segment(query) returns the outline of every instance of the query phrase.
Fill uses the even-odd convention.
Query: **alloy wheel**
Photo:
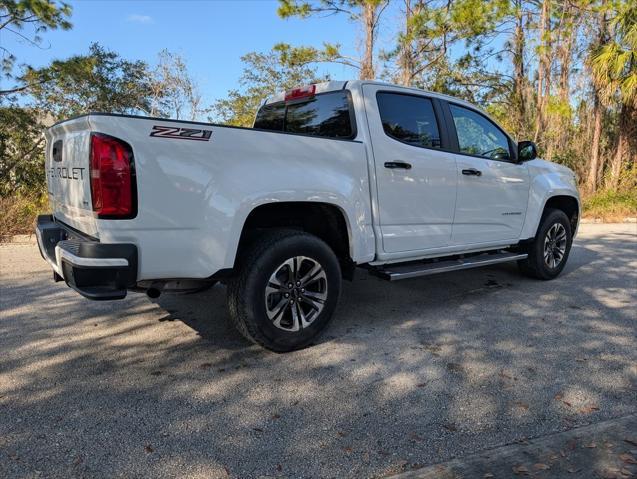
[[[270,277],[265,290],[265,299],[266,313],[274,326],[285,331],[296,332],[311,325],[314,320],[319,316],[324,307],[327,297],[327,277],[324,268],[314,259],[304,256],[297,256],[288,259],[278,266]]]
[[[554,223],[548,230],[544,240],[544,245],[543,254],[545,265],[554,270],[563,260],[566,252],[567,242],[567,235],[565,227],[560,223]]]

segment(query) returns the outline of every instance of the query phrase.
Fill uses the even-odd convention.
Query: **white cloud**
[[[149,24],[154,22],[152,17],[147,15],[135,14],[130,14],[126,19],[127,22],[139,23],[144,24]]]

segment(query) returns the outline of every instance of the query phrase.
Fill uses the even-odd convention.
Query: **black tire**
[[[526,250],[528,254],[528,258],[518,262],[519,269],[523,274],[537,279],[546,280],[550,280],[556,278],[562,271],[568,259],[572,244],[572,234],[571,225],[568,217],[562,210],[552,209],[547,209],[544,213],[536,235],[532,242],[527,245]],[[553,265],[553,260],[557,261],[553,253],[549,254],[549,259],[545,260],[545,242],[550,231],[553,232],[557,230],[561,231],[562,227],[565,234],[565,250],[558,263]]]
[[[315,236],[300,231],[288,230],[271,230],[262,234],[241,252],[235,276],[228,284],[228,304],[231,317],[235,326],[244,337],[253,342],[275,352],[288,352],[308,346],[327,325],[332,316],[337,304],[341,286],[341,273],[339,263],[334,253],[326,243]],[[297,279],[310,277],[308,267],[313,268],[317,263],[322,269],[319,280],[313,280],[307,284],[320,289],[318,294],[325,295],[325,300],[320,302],[312,300],[306,303],[307,299],[296,284],[292,289],[279,290],[265,294],[273,274],[291,274],[292,267],[285,268],[285,262],[299,257],[308,258],[292,263],[299,264]],[[290,329],[294,327],[295,322],[302,326],[300,313],[309,309],[308,319],[313,314],[311,322],[295,331]],[[296,298],[297,304],[285,305],[284,293]],[[272,320],[267,314],[274,315],[276,311],[284,311]],[[283,287],[288,289],[287,279],[281,283],[286,283]],[[315,309],[308,305],[314,303]],[[278,319],[279,327],[275,325]],[[270,308],[271,303],[276,305]],[[279,281],[280,276],[274,280]]]

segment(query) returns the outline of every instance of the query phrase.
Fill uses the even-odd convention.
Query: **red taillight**
[[[309,98],[313,97],[315,95],[316,85],[312,84],[312,85],[301,87],[286,91],[285,96],[285,101],[298,100],[298,99]]]
[[[98,218],[113,219],[133,218],[136,214],[136,189],[132,150],[127,143],[107,135],[94,133],[91,138],[90,170],[92,203],[93,209],[97,214]]]

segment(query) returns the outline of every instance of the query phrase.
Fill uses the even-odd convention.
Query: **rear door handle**
[[[463,169],[462,172],[463,175],[476,176],[481,176],[482,174],[483,173],[479,170],[472,168],[470,169]]]
[[[397,161],[395,162],[385,162],[384,164],[385,168],[392,169],[406,169],[408,170],[412,168],[412,165],[408,163],[404,162]]]

